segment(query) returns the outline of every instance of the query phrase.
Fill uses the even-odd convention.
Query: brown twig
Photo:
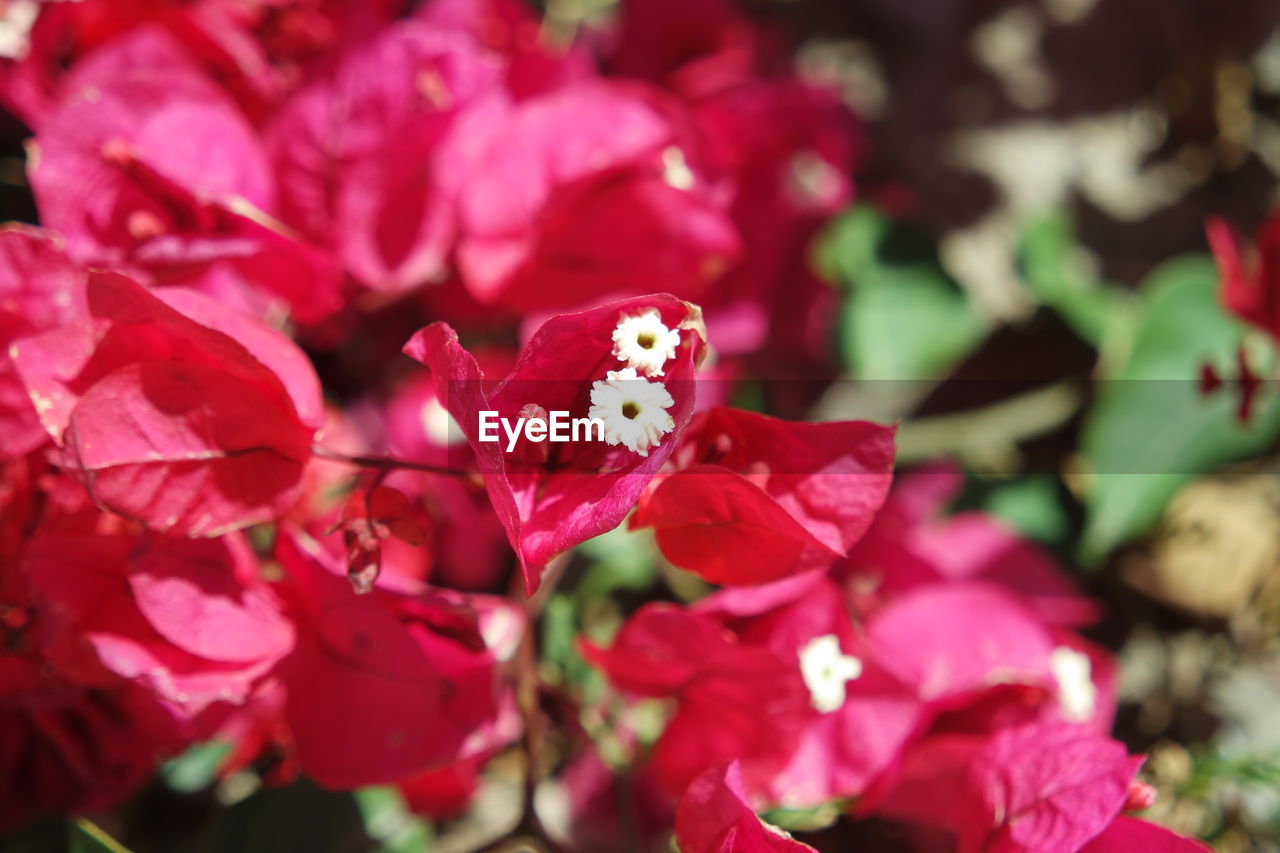
[[[514,682],[517,704],[523,718],[524,732],[521,745],[526,763],[521,822],[515,829],[491,849],[496,852],[519,840],[526,845],[534,839],[542,850],[557,851],[561,848],[548,834],[536,812],[536,794],[542,779],[541,747],[546,733],[546,720],[542,712],[536,631],[538,618],[570,559],[567,554],[554,559],[544,572],[538,592],[526,598],[522,573],[517,572],[511,583],[511,597],[523,601],[525,620],[523,632],[514,660]]]
[[[353,454],[348,454],[318,445],[312,445],[311,452],[314,457],[359,467],[370,468],[388,471],[399,469],[410,470],[449,476],[470,477],[471,472],[453,470],[446,467],[395,459],[387,457]]]

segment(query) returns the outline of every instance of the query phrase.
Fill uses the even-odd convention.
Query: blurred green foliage
[[[854,377],[863,379],[916,381],[939,376],[981,342],[986,327],[958,287],[941,268],[927,243],[905,226],[895,223],[871,207],[855,207],[833,226],[820,249],[821,266],[847,289],[841,311],[840,348],[846,365]]]
[[[81,818],[73,821],[70,832],[70,853],[129,853],[128,849],[112,838],[99,827],[87,819]]]
[[[1230,386],[1208,395],[1199,385],[1200,370],[1208,363],[1223,377],[1236,376],[1236,352],[1248,330],[1222,310],[1217,299],[1217,271],[1209,257],[1194,256],[1170,260],[1156,269],[1141,285],[1140,314],[1130,339],[1118,347],[1126,355],[1100,377],[1097,398],[1083,425],[1080,448],[1091,475],[1086,495],[1087,519],[1080,550],[1085,561],[1096,562],[1114,547],[1153,526],[1173,492],[1192,478],[1222,464],[1264,452],[1280,433],[1280,408],[1274,399],[1261,399],[1246,423],[1237,418],[1239,394]]]
[[[1021,534],[1044,543],[1060,543],[1070,531],[1070,523],[1062,505],[1062,498],[1054,479],[1047,475],[1032,475],[997,486],[987,495],[984,508],[1006,522]]]
[[[1086,517],[1076,552],[1083,562],[1097,564],[1117,547],[1152,528],[1177,489],[1196,476],[1232,462],[1263,454],[1280,436],[1280,407],[1264,391],[1247,422],[1240,419],[1237,350],[1248,340],[1252,372],[1266,377],[1276,358],[1271,344],[1250,339],[1250,331],[1219,306],[1216,266],[1207,254],[1175,258],[1159,266],[1133,290],[1098,277],[1066,214],[1060,213],[1028,223],[1021,236],[1016,261],[1030,298],[1060,318],[1097,355],[1092,375],[1092,398],[1074,438],[1082,475],[1076,483]],[[977,312],[939,264],[930,241],[870,207],[860,205],[845,215],[829,231],[818,255],[822,268],[844,288],[839,342],[848,372],[856,379],[927,381],[943,379],[986,339],[987,328]],[[1069,533],[1062,491],[1052,481],[1077,465],[1063,458],[1060,470],[1012,481],[990,493],[986,507],[1032,538],[1059,544]],[[1226,383],[1212,394],[1200,388],[1201,370],[1208,364]]]
[[[232,744],[226,741],[209,741],[193,745],[177,757],[165,763],[161,770],[161,775],[167,785],[175,791],[182,793],[193,793],[206,789],[216,781],[218,770],[224,759],[231,752]]]
[[[1120,286],[1098,281],[1088,268],[1068,217],[1060,213],[1031,223],[1023,233],[1018,258],[1024,281],[1037,301],[1060,315],[1082,339],[1096,348],[1122,341],[1135,320],[1138,300]]]
[[[432,829],[428,823],[409,812],[403,797],[396,788],[388,786],[376,786],[357,790],[353,795],[356,805],[360,812],[366,833],[375,842],[378,853],[417,853],[429,849]]]

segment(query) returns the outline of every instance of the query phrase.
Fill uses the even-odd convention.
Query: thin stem
[[[523,824],[539,838],[547,838],[536,811],[536,793],[541,780],[541,748],[547,722],[542,713],[539,692],[537,645],[534,636],[534,624],[528,623],[517,652],[517,663],[515,684],[517,703],[524,719],[523,749],[525,754],[526,768],[523,796]]]
[[[526,765],[523,793],[522,819],[515,832],[503,841],[508,842],[518,836],[536,839],[542,848],[549,851],[557,851],[561,848],[550,837],[536,812],[536,794],[542,779],[543,744],[549,727],[541,706],[541,685],[538,668],[538,646],[536,633],[540,614],[559,581],[570,559],[570,554],[560,554],[545,569],[538,591],[532,596],[526,597],[522,572],[517,569],[511,580],[510,597],[518,601],[523,600],[525,615],[524,628],[514,659],[513,681],[517,704],[523,719],[524,732],[521,743]],[[506,848],[494,847],[494,851]]]
[[[348,454],[318,445],[312,445],[311,452],[314,457],[359,467],[370,468],[386,471],[398,469],[411,470],[457,477],[471,477],[471,472],[456,471],[446,467],[395,459],[388,457]]]
[[[1083,390],[1069,380],[1039,387],[981,408],[905,421],[898,429],[896,461],[904,463],[955,455],[992,470],[1002,470],[1002,463],[1016,458],[1019,443],[1052,432],[1075,415],[1084,401]]]

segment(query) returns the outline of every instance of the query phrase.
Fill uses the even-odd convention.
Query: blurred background
[[[957,508],[986,508],[1053,552],[1107,608],[1090,637],[1116,651],[1122,664],[1120,739],[1149,757],[1147,777],[1160,791],[1153,819],[1229,851],[1280,850],[1280,456],[1280,396],[1269,381],[1277,362],[1274,342],[1224,312],[1204,224],[1219,216],[1250,240],[1280,200],[1280,2],[1262,0],[742,0],[742,11],[792,49],[801,76],[837,90],[862,125],[853,204],[826,225],[809,251],[831,294],[830,376],[770,408],[795,417],[897,420],[902,468],[947,456],[966,472]],[[498,786],[467,817],[426,829],[383,792],[325,793],[305,782],[263,792],[239,777],[213,782],[217,756],[196,750],[176,761],[107,823],[136,850],[417,850],[432,833],[438,851],[478,850],[476,827],[504,821],[503,760],[489,769]],[[574,592],[579,618],[617,619],[608,601],[648,597],[659,568],[640,564],[627,576],[607,543],[577,558],[579,577],[605,565],[617,580]],[[36,222],[23,145],[31,130],[8,114],[0,124],[0,218]],[[592,38],[618,11],[605,0],[551,0],[541,6],[548,38]],[[877,827],[840,824],[806,838],[824,849],[878,849]],[[314,358],[353,388],[363,380],[342,349],[315,347]],[[545,627],[552,675],[571,667],[553,616]],[[1259,381],[1246,419],[1239,416],[1245,363]],[[3,849],[51,849],[39,826]],[[788,397],[762,380],[759,394]],[[1206,366],[1222,387],[1206,388]]]

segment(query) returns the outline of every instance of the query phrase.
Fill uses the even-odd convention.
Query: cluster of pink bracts
[[[612,25],[565,33],[512,0],[433,0],[416,7],[332,0],[88,0],[41,5],[3,71],[3,98],[34,132],[29,172],[44,227],[0,231],[0,773],[0,830],[41,815],[111,808],[151,775],[159,759],[209,737],[234,744],[221,769],[230,774],[271,753],[271,782],[302,773],[332,789],[396,783],[416,810],[439,815],[464,808],[489,758],[521,737],[512,673],[529,614],[498,591],[514,553],[530,593],[559,554],[624,522],[650,530],[666,560],[723,588],[693,605],[649,604],[632,615],[610,646],[581,645],[617,691],[606,700],[617,738],[633,745],[632,700],[665,699],[669,717],[651,752],[627,774],[629,818],[619,819],[611,769],[585,737],[555,775],[569,794],[559,830],[567,847],[596,850],[619,825],[653,840],[674,833],[683,853],[808,849],[755,816],[772,805],[801,810],[839,801],[854,815],[901,820],[927,849],[949,835],[959,851],[1163,851],[1201,848],[1123,813],[1150,804],[1137,759],[1108,736],[1115,707],[1111,658],[1075,633],[1095,612],[1044,554],[981,514],[940,517],[957,475],[943,468],[893,478],[893,429],[860,422],[804,425],[723,406],[735,375],[822,376],[828,294],[805,264],[815,230],[849,200],[856,128],[832,95],[799,81],[778,41],[715,0],[627,2]],[[532,417],[559,410],[601,418],[605,440],[504,446],[478,440],[478,416]],[[355,338],[374,380],[341,398],[300,347],[352,357]],[[350,495],[352,457],[395,458]],[[408,338],[397,320],[406,314],[435,321]]]

